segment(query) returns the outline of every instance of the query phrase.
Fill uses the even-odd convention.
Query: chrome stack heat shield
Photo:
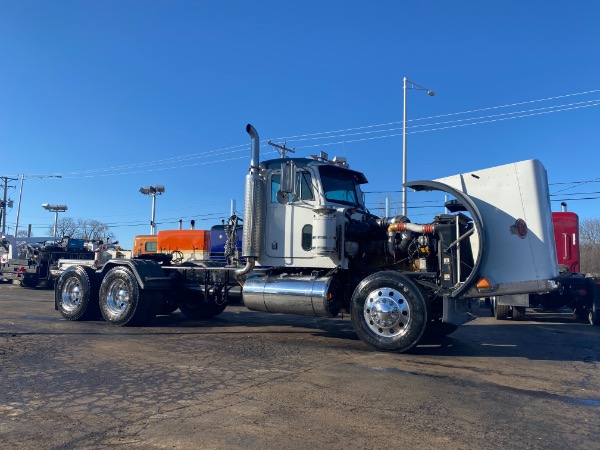
[[[246,130],[251,138],[251,160],[250,171],[246,177],[245,190],[245,207],[244,222],[242,244],[242,256],[248,258],[256,258],[260,257],[261,245],[261,237],[263,233],[265,209],[264,184],[260,177],[259,170],[259,139],[258,134],[252,125],[248,124]]]

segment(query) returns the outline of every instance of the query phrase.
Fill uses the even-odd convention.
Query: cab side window
[[[301,171],[297,173],[296,180],[296,193],[297,199],[304,200],[314,200],[314,196],[312,182],[312,178],[309,172]],[[271,192],[271,203],[277,203],[277,193],[281,187],[281,179],[280,174],[273,174],[271,177],[270,194]]]
[[[311,176],[309,172],[300,171],[297,175],[297,190],[298,198],[302,200],[314,200],[314,196]]]
[[[277,203],[277,193],[280,189],[281,184],[280,179],[280,174],[273,174],[271,177],[271,203]]]

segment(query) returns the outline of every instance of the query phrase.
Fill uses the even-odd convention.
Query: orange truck
[[[174,259],[193,260],[205,260],[209,258],[210,248],[210,231],[206,230],[160,230],[157,235],[139,235],[134,238],[133,254],[136,256],[158,253],[165,254],[174,254]]]
[[[146,254],[152,254],[157,253],[157,243],[158,235],[139,235],[134,237],[133,252],[134,256],[138,256]]]

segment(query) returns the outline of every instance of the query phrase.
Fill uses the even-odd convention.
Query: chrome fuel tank
[[[249,309],[258,311],[326,317],[333,317],[337,316],[337,311],[330,301],[331,277],[324,277],[316,278],[308,276],[275,275],[277,276],[254,276],[247,279],[243,287],[243,297],[245,306]]]

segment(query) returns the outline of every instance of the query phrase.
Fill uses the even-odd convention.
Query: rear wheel
[[[596,326],[600,325],[600,308],[596,301],[593,301],[588,313],[588,319],[589,323]]]
[[[21,281],[21,285],[24,287],[31,288],[36,288],[38,284],[39,280],[38,276],[35,274],[29,274],[25,273]]]
[[[155,318],[159,305],[160,299],[160,293],[148,292],[141,290],[135,277],[129,268],[118,266],[108,271],[101,283],[99,299],[100,308],[102,315],[106,321],[113,325],[120,326],[136,326],[145,325]]]
[[[66,269],[61,275],[56,282],[55,289],[55,299],[58,310],[65,319],[74,321],[95,319],[99,316],[98,293],[97,285],[95,281],[93,271],[90,269],[79,266],[73,266]]]
[[[497,297],[493,297],[492,300],[493,309],[493,313],[494,317],[498,320],[506,320],[510,314],[510,306],[506,305],[500,305],[499,306]]]
[[[200,291],[190,291],[192,290],[182,292],[178,305],[180,310],[187,318],[196,320],[199,319],[205,319],[214,317],[220,314],[225,310],[227,303],[223,300],[221,295],[215,295],[207,300],[205,299],[204,294]]]
[[[522,306],[513,306],[512,310],[513,308],[512,314],[513,320],[520,321],[526,320],[525,319],[526,311],[526,308]]]
[[[351,304],[351,318],[355,331],[362,341],[378,350],[385,351],[404,352],[415,346],[423,336],[427,323],[427,311],[426,302],[422,292],[416,284],[409,279],[395,272],[378,272],[367,277],[358,285],[353,294]]]

